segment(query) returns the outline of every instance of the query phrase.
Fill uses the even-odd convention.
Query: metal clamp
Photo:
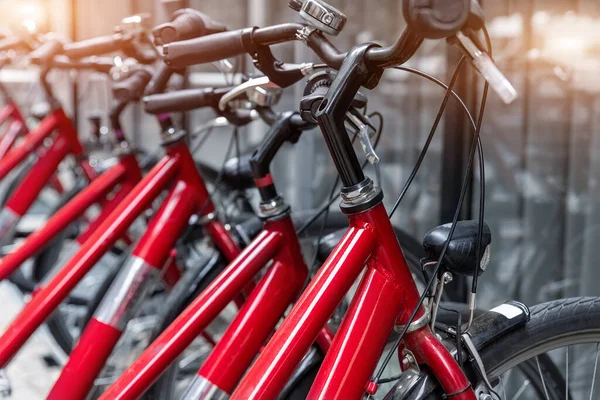
[[[317,30],[318,29],[313,26],[304,26],[303,28],[297,31],[296,36],[297,40],[301,41],[302,42],[306,45],[308,44],[308,39],[311,34]]]
[[[430,309],[428,307],[424,307],[425,311],[421,317],[411,323],[408,328],[406,332],[407,333],[413,332],[425,326],[429,323],[431,315]],[[406,325],[395,325],[394,330],[398,333],[402,333]]]
[[[270,89],[280,89],[280,87],[272,82],[267,76],[262,76],[262,77],[251,79],[239,85],[222,96],[219,102],[218,106],[219,110],[224,111],[227,107],[228,103],[234,99],[255,89],[260,87]],[[266,100],[267,93],[264,89],[261,97],[262,97]]]

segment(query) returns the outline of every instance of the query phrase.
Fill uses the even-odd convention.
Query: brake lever
[[[276,103],[279,99],[281,95],[281,88],[270,80],[266,75],[261,77],[251,79],[237,86],[222,96],[219,102],[218,107],[220,111],[225,111],[229,103],[240,96],[246,95],[250,101],[260,106],[270,106]]]
[[[380,161],[380,159],[376,153],[374,148],[370,140],[375,134],[376,132],[372,125],[366,116],[365,116],[353,107],[352,106],[346,115],[347,119],[357,130],[357,134],[362,148],[366,155],[368,162],[375,167]]]
[[[512,85],[495,64],[489,55],[485,51],[481,50],[477,44],[467,35],[460,31],[454,36],[460,46],[467,54],[470,58],[472,64],[493,89],[501,98],[505,104],[511,104],[518,97],[518,93]]]

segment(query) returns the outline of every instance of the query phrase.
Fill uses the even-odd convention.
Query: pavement
[[[15,400],[31,400],[44,399],[50,390],[53,384],[58,377],[60,371],[60,367],[51,367],[44,361],[44,357],[52,356],[58,358],[60,354],[52,340],[43,328],[33,336],[11,362],[5,371],[10,381],[12,389],[12,395],[4,398]],[[4,331],[23,305],[23,300],[17,289],[9,283],[0,281],[0,302],[1,306],[0,319],[0,330]]]

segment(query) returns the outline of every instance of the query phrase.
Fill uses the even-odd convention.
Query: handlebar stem
[[[355,47],[348,53],[319,108],[316,117],[337,170],[340,176],[343,186],[347,188],[361,184],[365,179],[363,172],[345,127],[346,113],[360,87],[367,84],[376,86],[377,82],[384,70],[369,68],[366,61],[369,50],[373,48],[375,44],[362,44]]]

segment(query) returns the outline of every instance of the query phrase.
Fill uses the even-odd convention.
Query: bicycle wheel
[[[482,350],[480,354],[495,390],[502,398],[535,399],[593,399],[600,398],[600,382],[597,378],[600,349],[600,297],[581,297],[562,299],[541,304],[531,308],[531,320],[524,326],[493,342]],[[542,362],[547,357],[552,360],[557,368],[553,371]]]

